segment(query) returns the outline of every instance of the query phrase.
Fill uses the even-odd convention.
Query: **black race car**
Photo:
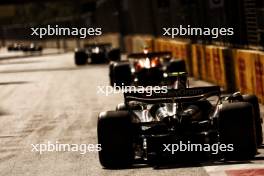
[[[112,49],[111,44],[107,44],[101,43],[103,44],[88,44],[83,47],[85,48],[80,49],[76,49],[75,52],[74,60],[76,65],[84,65],[87,63],[105,63],[110,61],[111,60],[120,60],[120,49]]]
[[[16,51],[31,52],[38,52],[42,51],[42,47],[33,43],[32,43],[29,45],[23,45],[21,44],[15,43],[11,45],[10,45],[7,47],[8,51]]]
[[[171,52],[145,52],[141,53],[128,54],[128,61],[115,62],[111,62],[109,67],[109,71],[110,83],[112,86],[116,85],[120,86],[125,85],[136,85],[145,86],[160,85],[170,78],[171,78],[171,73],[178,72],[185,72],[186,70],[185,64],[184,60],[177,59],[173,58]]]
[[[43,50],[42,46],[32,43],[30,45],[24,46],[22,47],[22,51],[25,52],[41,52]]]
[[[101,144],[101,151],[99,151],[99,159],[102,166],[106,168],[118,168],[129,167],[135,164],[149,164],[155,166],[169,162],[184,163],[197,162],[212,160],[226,161],[227,160],[245,160],[252,159],[257,153],[257,147],[262,144],[262,133],[260,112],[257,97],[253,95],[242,95],[238,92],[228,96],[222,96],[218,86],[213,86],[209,87],[204,87],[173,89],[169,89],[166,93],[154,93],[150,96],[146,96],[146,94],[137,92],[128,92],[124,94],[125,102],[118,105],[115,111],[109,111],[100,113],[97,126],[98,143]]]
[[[13,44],[12,44],[8,46],[7,45],[7,50],[10,51],[22,51],[23,47],[21,44],[15,43]]]

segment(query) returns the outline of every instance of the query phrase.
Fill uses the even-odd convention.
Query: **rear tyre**
[[[186,72],[186,68],[185,61],[183,60],[178,60],[180,59],[171,61],[167,68],[167,72],[171,73],[176,72]]]
[[[86,53],[83,51],[76,51],[75,54],[74,58],[75,64],[79,66],[80,65],[85,65],[87,61],[87,57],[88,58]]]
[[[229,151],[223,152],[225,159],[230,160],[238,160],[251,159],[256,155],[257,151],[256,140],[254,128],[254,119],[253,108],[251,104],[246,102],[237,102],[235,103],[223,104],[221,111],[220,109],[219,124],[219,129],[220,143],[225,144],[230,146]],[[231,146],[229,145],[233,145],[233,147]]]
[[[244,101],[252,104],[254,111],[255,128],[256,138],[257,145],[259,146],[263,143],[263,139],[262,124],[261,126],[262,120],[260,115],[260,111],[258,99],[255,95],[243,95],[243,97]]]
[[[109,51],[108,55],[108,59],[111,61],[120,61],[121,59],[121,54],[120,49],[111,49],[113,50]]]
[[[40,46],[39,47],[38,46],[36,50],[40,52],[41,51],[44,49]]]
[[[8,46],[7,50],[10,51],[14,51],[14,48],[12,46]]]
[[[113,65],[111,66],[110,64],[110,82],[113,87],[115,83],[118,86],[126,86],[131,85],[132,81],[132,76],[130,64],[125,62],[124,63],[120,62],[122,63],[116,63]]]
[[[130,115],[128,111],[110,111],[99,114],[99,117],[97,126],[98,142],[101,146],[102,150],[99,153],[99,158],[101,165],[107,168],[122,168],[131,166],[134,159],[133,145],[133,141],[132,136],[133,132],[131,120]]]

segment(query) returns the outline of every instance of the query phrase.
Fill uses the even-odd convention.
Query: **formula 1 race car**
[[[84,48],[80,49],[76,49],[75,52],[74,60],[76,65],[85,65],[87,62],[92,64],[93,63],[105,63],[111,61],[109,60],[113,60],[115,61],[120,60],[120,49],[112,49],[111,44],[106,44],[102,43],[100,44],[89,44],[84,46]]]
[[[42,46],[32,43],[30,45],[22,47],[22,51],[25,52],[41,52],[43,48],[42,47]]]
[[[257,153],[257,147],[262,144],[262,136],[261,119],[259,110],[258,99],[253,95],[242,95],[238,92],[228,96],[222,96],[218,86],[212,86],[208,87],[185,88],[179,89],[168,89],[166,93],[154,93],[150,96],[146,96],[146,94],[137,92],[128,92],[124,94],[125,102],[118,105],[115,111],[100,112],[97,127],[98,143],[101,144],[101,151],[99,151],[99,159],[102,166],[106,168],[118,168],[129,167],[133,164],[149,164],[155,166],[169,162],[184,163],[207,161],[212,159],[217,161],[240,160],[245,160],[252,159]]]
[[[42,51],[42,47],[33,43],[32,43],[29,45],[22,45],[17,43],[13,43],[15,44],[10,45],[7,47],[8,51],[16,51],[31,52],[38,52]]]
[[[8,51],[22,51],[23,47],[23,46],[17,43],[16,43],[9,45],[7,48]]]
[[[127,56],[128,61],[116,62],[111,62],[109,67],[109,71],[110,83],[113,87],[114,84],[119,86],[126,85],[138,85],[142,86],[157,85],[161,85],[164,81],[168,80],[168,76],[169,76],[174,72],[186,72],[185,64],[184,60],[177,59],[173,58],[171,52],[145,52],[143,53],[137,53],[131,54]]]

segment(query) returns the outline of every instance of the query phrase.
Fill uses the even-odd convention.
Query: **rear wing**
[[[97,43],[99,44],[93,43],[95,44],[86,44],[85,43],[84,48],[92,48],[96,47],[103,48],[110,48],[112,46],[111,43]]]
[[[124,96],[125,102],[133,101],[137,101],[147,103],[178,102],[184,102],[197,101],[201,99],[205,99],[211,96],[219,96],[221,95],[221,91],[219,86],[210,86],[206,87],[197,87],[193,88],[175,89],[159,89],[160,91],[159,92],[155,91],[155,89],[151,90],[151,95],[149,92],[150,88],[149,90],[145,89],[139,89],[135,91],[128,91],[124,93]],[[166,92],[163,90],[167,90]]]
[[[172,53],[171,52],[167,52],[167,51],[165,52],[157,52],[141,53],[133,53],[128,55],[127,58],[131,59],[135,58],[133,59],[144,58],[148,58],[159,57],[163,57],[161,56],[166,57],[172,57]]]

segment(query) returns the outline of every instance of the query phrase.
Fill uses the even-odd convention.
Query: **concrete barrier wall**
[[[258,78],[262,80],[258,80],[258,87],[260,85],[261,88],[262,86],[262,92],[260,88],[259,91],[260,89],[262,96],[262,100],[261,98],[263,104],[264,102],[264,53],[261,53],[260,58],[261,62],[259,63],[261,64],[260,67],[261,70],[260,75],[262,76],[258,76],[260,77]]]
[[[251,50],[234,49],[228,47],[212,45],[192,44],[188,41],[176,40],[165,38],[152,38],[149,40],[152,41],[152,47],[154,51],[171,51],[174,58],[184,59],[186,62],[189,75],[218,85],[228,92],[240,91],[246,94],[256,94],[260,101],[264,104],[264,52]],[[145,40],[145,36],[138,36],[127,36],[125,40],[126,49],[130,52],[139,51],[141,46],[147,43]]]
[[[253,76],[255,89],[255,93],[259,98],[262,103],[264,103],[264,53],[262,52],[257,54],[259,55],[255,58],[253,66]]]
[[[254,69],[254,61],[258,56],[258,52],[245,50],[235,50],[234,53],[234,59],[236,83],[236,89],[242,92],[243,93],[254,93],[254,89],[255,85],[254,84],[255,82],[253,77]]]
[[[151,51],[154,50],[153,41],[154,43],[154,38],[153,36],[145,35],[127,35],[129,36],[125,36],[124,39],[125,49],[127,53],[133,53],[142,52],[144,48],[148,48],[150,52]]]
[[[192,67],[191,69],[193,73],[193,77],[197,78],[198,79],[202,79],[206,80],[206,69],[205,54],[205,47],[203,45],[199,44],[192,44],[191,47],[192,57],[191,62],[192,60]]]
[[[260,101],[260,102],[264,103],[264,53],[260,51],[248,50],[234,50],[235,75],[236,89],[244,93],[255,94],[256,94]]]
[[[155,51],[171,51],[174,58],[179,59],[185,60],[188,73],[190,74],[188,75],[192,75],[193,70],[192,69],[192,64],[190,52],[191,48],[190,47],[190,42],[186,40],[174,40],[163,38],[158,38],[153,42],[154,46],[155,47],[153,47]]]
[[[227,91],[233,91],[235,90],[234,83],[234,78],[230,77],[230,75],[234,74],[234,70],[233,55],[233,51],[227,47],[208,45],[206,46],[205,47],[205,63],[204,61],[205,66],[201,68],[206,70],[205,71],[205,75],[201,77],[203,78],[202,79],[213,83],[218,85],[222,87]]]

